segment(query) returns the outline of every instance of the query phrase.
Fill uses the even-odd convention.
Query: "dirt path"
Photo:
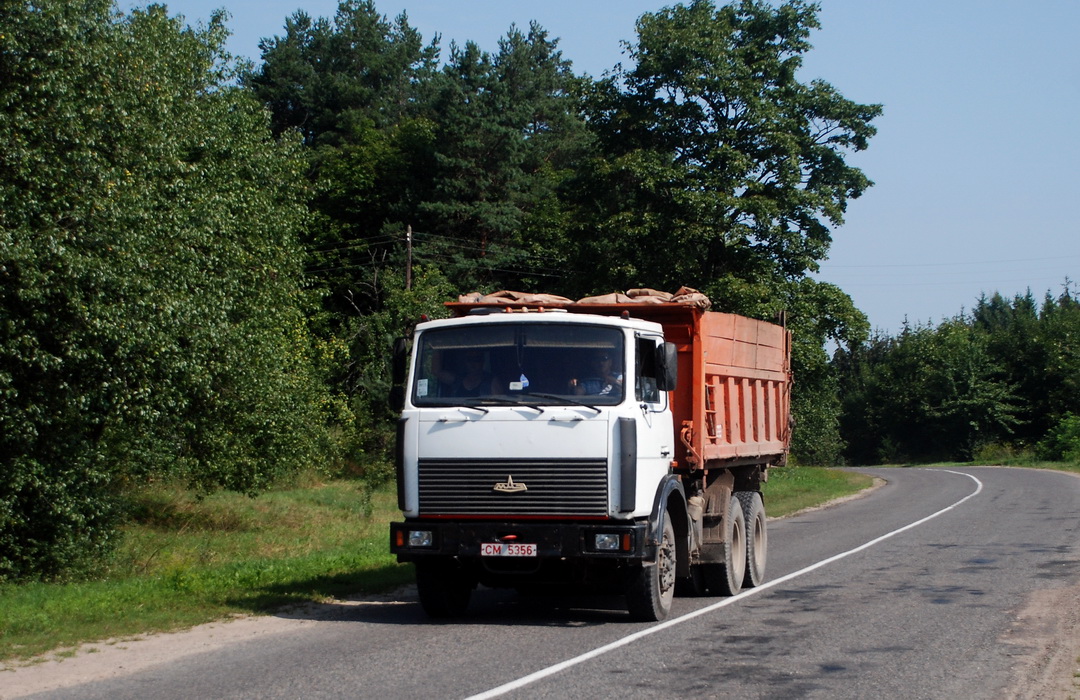
[[[1025,651],[1019,654],[1014,672],[1015,680],[1008,697],[1020,700],[1080,700],[1080,583],[1069,588],[1035,591],[1018,613],[1014,628],[1001,641],[1023,647]]]

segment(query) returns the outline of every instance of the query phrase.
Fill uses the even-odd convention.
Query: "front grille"
[[[500,460],[429,459],[418,462],[420,514],[511,515],[566,515],[601,516],[607,514],[607,466],[605,460]],[[515,487],[524,485],[527,489],[514,492],[498,491],[495,484],[506,484],[509,489],[511,480]]]

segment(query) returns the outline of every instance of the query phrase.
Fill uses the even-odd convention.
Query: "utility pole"
[[[411,225],[408,225],[406,235],[407,251],[405,276],[406,290],[411,290],[412,270],[412,230]]]

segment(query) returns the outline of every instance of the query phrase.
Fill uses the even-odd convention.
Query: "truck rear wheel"
[[[433,618],[457,617],[463,614],[467,608],[475,584],[456,561],[448,559],[424,560],[415,561],[417,587],[421,605],[427,615]]]
[[[707,587],[712,594],[728,596],[737,594],[741,591],[746,569],[746,529],[744,513],[740,500],[733,495],[729,502],[725,523],[725,549],[724,562],[703,564],[702,569]]]
[[[759,492],[736,492],[743,510],[747,533],[746,550],[746,567],[742,586],[747,588],[758,586],[764,581],[767,552],[767,531],[765,510]]]
[[[670,519],[670,514],[665,513],[661,542],[658,547],[656,561],[636,568],[632,574],[627,587],[627,607],[632,618],[639,621],[657,621],[665,619],[670,612],[675,590],[677,552],[674,529]]]

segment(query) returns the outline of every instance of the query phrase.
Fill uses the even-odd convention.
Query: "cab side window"
[[[656,350],[659,340],[648,337],[638,337],[636,345],[636,369],[635,396],[637,400],[646,402],[655,403],[660,401],[660,393],[657,386]]]

